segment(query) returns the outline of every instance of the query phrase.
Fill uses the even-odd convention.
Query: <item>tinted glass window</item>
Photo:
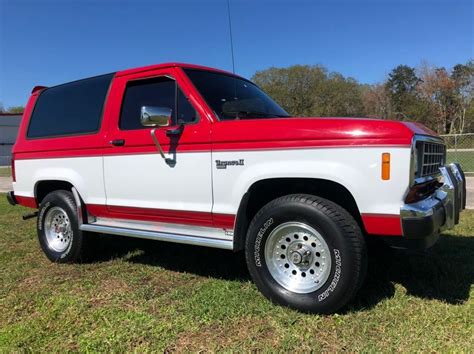
[[[173,121],[176,115],[175,92],[176,90],[175,81],[169,78],[162,77],[153,79],[130,82],[127,86],[122,105],[122,110],[120,120],[120,129],[125,130],[139,129],[146,128],[142,126],[140,121],[141,107],[145,106],[166,107],[172,110]]]
[[[195,110],[186,97],[178,87],[178,123],[192,123],[198,121],[198,118],[196,110]]]
[[[27,136],[33,138],[89,133],[99,130],[102,114],[103,106],[113,74],[109,74],[65,84],[49,88],[43,91],[39,96],[30,120]]]
[[[257,86],[246,80],[229,75],[208,71],[187,69],[185,71],[193,83],[203,96],[207,103],[219,118],[221,120],[238,119],[284,117],[288,117],[287,113]]]

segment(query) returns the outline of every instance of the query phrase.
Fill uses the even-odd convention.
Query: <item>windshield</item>
[[[259,88],[254,84],[249,81],[229,75],[209,71],[190,69],[184,69],[188,76],[220,120],[247,119],[251,119],[283,117],[289,117],[288,113],[284,110]]]

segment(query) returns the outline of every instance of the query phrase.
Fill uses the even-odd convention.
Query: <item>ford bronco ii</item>
[[[37,209],[37,228],[40,246],[52,262],[71,262],[80,260],[87,247],[93,247],[94,234],[101,233],[219,248],[234,251],[244,250],[250,274],[260,291],[273,302],[308,312],[327,313],[337,311],[354,297],[364,279],[368,255],[366,244],[367,238],[379,238],[397,247],[429,247],[435,243],[440,232],[454,227],[465,204],[465,178],[460,166],[446,163],[446,150],[442,139],[429,129],[416,123],[354,118],[293,118],[252,82],[230,73],[201,66],[170,63],[122,71],[47,88],[35,87],[26,107],[13,153],[13,190],[7,196],[10,203]]]

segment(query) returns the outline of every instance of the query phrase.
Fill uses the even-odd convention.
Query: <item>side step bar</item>
[[[172,232],[166,232],[140,229],[146,224],[134,224],[129,221],[112,220],[108,220],[109,225],[103,225],[97,224],[97,220],[90,224],[87,212],[83,213],[82,202],[77,191],[73,186],[72,191],[76,204],[79,225],[79,229],[83,231],[117,235],[138,238],[177,243],[216,248],[229,250],[233,250],[233,240],[218,238],[224,236],[224,234],[213,237],[198,236],[186,234],[187,229],[176,230],[171,229]],[[207,228],[202,228],[201,233],[205,235],[212,235],[214,230]],[[157,225],[148,224],[149,228]],[[134,226],[138,228],[130,228]],[[178,233],[172,231],[178,231]],[[179,231],[185,231],[181,233]]]
[[[229,250],[233,250],[233,241],[220,239],[200,237],[187,235],[183,235],[151,231],[104,226],[91,224],[82,224],[79,228],[83,231],[117,235],[154,240],[192,245],[209,247]]]

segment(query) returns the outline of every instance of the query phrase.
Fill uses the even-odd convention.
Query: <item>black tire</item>
[[[60,263],[71,263],[85,259],[89,235],[79,230],[78,225],[78,218],[76,206],[72,193],[65,190],[58,190],[48,194],[42,201],[39,208],[39,212],[37,220],[37,230],[39,242],[42,249],[45,254],[50,261]],[[46,233],[45,221],[49,211],[55,207],[63,210],[66,214],[71,227],[71,231],[68,235],[70,239],[66,249],[58,251],[54,249],[49,245]]]
[[[352,216],[344,209],[331,201],[311,195],[298,194],[285,196],[274,200],[267,204],[255,215],[248,229],[245,248],[247,264],[251,275],[259,290],[274,303],[311,313],[334,313],[346,305],[352,300],[363,283],[367,267],[367,252],[364,238],[359,226]],[[279,284],[271,274],[265,259],[265,246],[269,236],[278,226],[289,222],[295,222],[307,224],[319,233],[327,244],[331,257],[331,265],[328,277],[317,290],[305,293],[299,293],[291,291]]]

